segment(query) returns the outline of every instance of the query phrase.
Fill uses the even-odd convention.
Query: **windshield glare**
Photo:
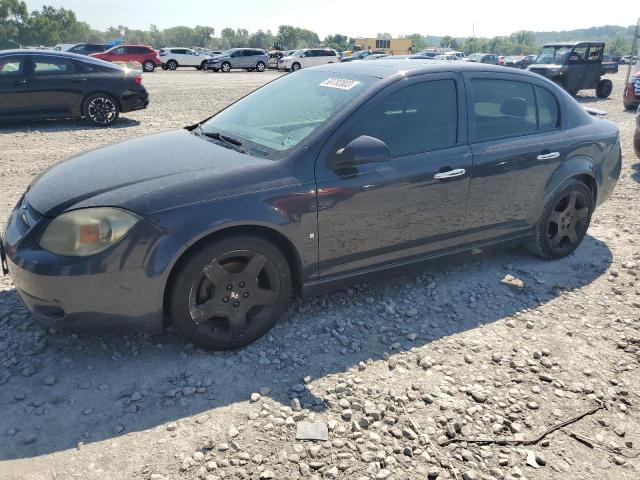
[[[220,133],[242,142],[247,153],[268,158],[276,158],[280,157],[326,123],[335,113],[343,108],[361,94],[371,88],[378,78],[329,72],[301,71],[283,77],[267,85],[227,108],[202,125],[202,130],[206,133]]]
[[[233,53],[236,49],[232,48],[234,49],[229,49],[224,51],[223,53],[222,51],[222,55],[229,55]]]
[[[565,64],[571,51],[571,47],[553,46],[544,46],[535,61],[536,64],[552,64],[561,65]]]

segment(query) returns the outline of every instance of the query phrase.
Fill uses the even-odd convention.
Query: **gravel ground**
[[[623,173],[613,197],[596,212],[587,238],[573,255],[556,263],[539,260],[519,248],[479,251],[433,263],[413,274],[358,286],[291,305],[289,315],[265,338],[239,352],[207,353],[168,334],[161,336],[89,336],[49,331],[35,324],[20,303],[8,277],[0,278],[0,479],[10,479],[370,479],[614,479],[640,479],[640,330],[640,296],[639,199],[640,164],[632,153],[633,114],[622,110],[621,97],[624,74],[614,76],[614,94],[607,101],[581,95],[579,101],[608,111],[621,130],[624,158]],[[33,176],[69,155],[120,140],[194,123],[276,76],[277,72],[220,74],[182,71],[147,74],[144,80],[152,98],[149,110],[126,114],[113,129],[94,129],[78,121],[23,123],[0,126],[0,220],[2,224]],[[533,441],[550,428],[586,412],[590,414],[528,445],[458,443],[462,437]],[[308,433],[320,440],[303,440]]]

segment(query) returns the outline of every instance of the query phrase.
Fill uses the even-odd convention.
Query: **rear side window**
[[[472,87],[474,115],[473,122],[475,130],[473,137],[478,141],[483,141],[537,132],[537,124],[536,103],[533,85],[522,82],[506,80],[482,79],[475,79],[470,82]]]
[[[456,86],[454,80],[434,80],[405,87],[384,98],[364,112],[351,130],[347,142],[363,135],[368,135],[384,141],[390,148],[393,156],[401,156],[419,152],[450,147],[457,143],[457,111],[458,113]]]
[[[54,75],[73,74],[76,70],[74,63],[68,59],[49,57],[36,57],[33,61],[33,71],[34,75]]]
[[[0,59],[0,78],[2,78],[21,75],[23,73],[24,65],[24,59],[16,57],[5,57]]]
[[[535,87],[536,93],[538,109],[539,129],[543,131],[553,130],[559,126],[559,108],[555,96],[545,89],[543,88]]]

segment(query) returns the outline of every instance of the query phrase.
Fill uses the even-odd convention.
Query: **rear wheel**
[[[151,60],[145,60],[142,65],[144,73],[145,72],[152,72],[155,70],[156,66]]]
[[[608,98],[612,92],[613,86],[611,80],[605,79],[599,81],[596,87],[596,94],[598,98]]]
[[[222,72],[226,73],[230,72],[231,68],[231,67],[230,63],[226,62],[223,62],[220,69],[221,69]]]
[[[640,131],[636,129],[634,136],[634,147],[635,153],[638,158],[640,158]]]
[[[534,236],[529,246],[530,251],[543,258],[550,259],[561,258],[570,254],[578,247],[585,235],[589,226],[594,207],[594,199],[590,188],[582,182],[576,179],[570,179],[561,186],[545,207],[539,220],[534,229]]]
[[[171,284],[169,303],[169,314],[178,333],[194,343],[217,350],[227,350],[241,347],[258,339],[273,327],[285,310],[291,295],[291,279],[289,266],[283,253],[268,241],[249,236],[233,236],[213,242],[192,255],[180,268]]]
[[[167,62],[167,66],[169,70],[176,70],[178,67],[178,62],[174,60],[171,60]]]
[[[201,70],[206,70],[207,68],[207,62],[206,60],[202,62],[199,68]]]
[[[119,106],[117,101],[111,96],[105,93],[97,93],[89,96],[85,101],[83,107],[83,114],[92,124],[103,127],[111,125],[119,116]]]

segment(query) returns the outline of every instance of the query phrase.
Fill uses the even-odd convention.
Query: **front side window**
[[[125,53],[125,49],[124,47],[120,47],[113,50],[112,50],[111,54],[116,55],[124,55]]]
[[[43,57],[36,57],[33,61],[33,71],[34,75],[62,75],[75,73],[75,67],[72,61],[63,58]]]
[[[366,135],[380,139],[388,145],[394,157],[449,147],[457,143],[457,116],[458,111],[456,85],[453,80],[434,80],[415,84],[403,88],[389,95],[365,110],[351,128],[345,143],[362,135]]]
[[[473,116],[474,138],[479,141],[483,141],[532,133],[537,130],[537,122],[536,103],[533,84],[507,80],[483,79],[473,79],[471,82],[473,98]]]
[[[589,57],[588,62],[591,63],[598,63],[602,61],[603,55],[603,46],[591,46],[589,52]]]
[[[224,110],[202,125],[202,131],[209,134],[221,133],[239,140],[250,153],[268,158],[277,158],[298,144],[329,121],[334,115],[372,87],[379,79],[367,76],[340,74],[302,70],[294,75],[287,75],[261,88]]]
[[[4,78],[14,76],[18,76],[22,74],[24,66],[24,59],[15,57],[4,57],[0,59],[0,78]]]
[[[582,64],[587,62],[587,55],[588,47],[584,46],[585,47],[576,47],[571,53],[569,59],[569,63],[576,64]]]

